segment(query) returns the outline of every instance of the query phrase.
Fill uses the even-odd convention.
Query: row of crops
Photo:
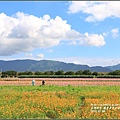
[[[17,77],[22,78],[120,78],[120,75],[100,75],[94,76],[96,75],[21,75]]]

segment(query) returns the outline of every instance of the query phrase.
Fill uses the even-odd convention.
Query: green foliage
[[[54,119],[59,117],[59,116],[58,112],[54,110],[49,109],[47,110],[46,111],[46,115],[49,119],[50,118]]]
[[[80,98],[82,102],[85,100],[85,96],[81,96]]]
[[[37,71],[33,74],[36,75],[43,75],[43,72]]]
[[[84,93],[97,91],[95,92],[101,92],[106,91],[110,92],[114,91],[112,92],[116,92],[120,93],[120,86],[74,86],[70,85],[66,86],[57,86],[53,85],[47,86],[47,85],[45,86],[0,86],[0,91],[4,91],[4,90],[8,92],[9,94],[10,92],[8,91],[16,91],[20,92],[25,91],[29,91],[33,92],[40,91],[58,91],[56,92],[60,91],[64,91],[68,93],[71,93],[69,92],[74,93],[72,92],[77,93],[82,93],[80,92]],[[3,92],[4,96],[6,93]],[[84,96],[83,94],[82,96]]]
[[[78,71],[74,74],[79,75],[83,75],[83,71],[81,70]]]
[[[46,71],[42,74],[47,75],[54,75],[54,71]]]
[[[2,74],[2,77],[17,77],[17,72],[15,71],[9,70],[11,71],[8,71],[4,72],[3,70]]]
[[[63,111],[61,112],[66,113],[70,113],[75,111],[75,108],[74,108],[70,106],[67,106],[61,110]]]
[[[85,75],[91,75],[91,71],[89,70],[84,70],[83,73]]]
[[[72,71],[69,71],[65,72],[65,75],[74,75],[76,74]]]
[[[64,71],[62,70],[58,70],[60,71],[56,71],[55,74],[56,75],[64,75]]]
[[[120,75],[97,75],[97,78],[120,78]]]
[[[96,76],[100,74],[97,72],[94,72],[91,74]]]
[[[116,70],[112,72],[109,72],[108,75],[120,75],[120,70]]]
[[[20,72],[19,71],[18,76],[23,75],[33,75],[33,72],[29,71],[24,71],[26,72]]]
[[[17,77],[22,78],[93,78],[95,76],[93,75],[20,75]]]
[[[116,70],[112,72],[107,73],[103,73],[93,72],[93,73],[89,70],[83,70],[85,71],[80,70],[76,71],[77,72],[71,71],[64,72],[63,70],[55,71],[57,72],[52,71],[48,71],[42,72],[38,71],[34,72],[30,71],[20,72],[9,70],[11,71],[4,71],[1,73],[1,77],[12,77],[27,78],[95,78],[93,77],[100,78],[120,78],[120,70]]]

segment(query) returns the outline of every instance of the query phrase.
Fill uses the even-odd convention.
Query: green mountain
[[[120,64],[116,64],[118,65],[109,66],[106,68],[113,70],[111,71],[120,70]]]
[[[34,60],[30,60],[26,59],[27,60],[18,60],[6,61],[0,60],[0,70],[1,68],[3,72],[4,71],[12,70],[20,72],[21,71],[56,71],[60,70],[67,71],[72,71],[85,70],[89,70],[93,72],[95,71],[98,72],[109,72],[113,70],[109,69],[111,68],[98,66],[92,67],[87,66],[89,65],[78,65],[71,63],[67,63],[58,61],[46,60],[42,60],[38,61]]]

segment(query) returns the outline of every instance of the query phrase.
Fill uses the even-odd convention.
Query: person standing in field
[[[32,86],[36,85],[35,84],[35,80],[32,80]]]
[[[45,81],[43,79],[42,84],[43,85],[45,85]]]

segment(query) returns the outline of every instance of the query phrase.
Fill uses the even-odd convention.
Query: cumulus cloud
[[[68,9],[68,13],[70,13],[74,14],[79,12],[88,14],[88,16],[85,20],[89,22],[102,21],[106,18],[111,17],[115,17],[120,18],[120,1],[72,1],[72,3],[71,1]]]
[[[105,43],[104,39],[102,35],[94,34],[90,35],[89,33],[87,36],[78,32],[73,29],[71,29],[71,27],[68,23],[67,25],[67,21],[62,19],[61,17],[57,16],[53,19],[48,15],[44,15],[43,17],[39,17],[32,15],[27,14],[20,12],[19,12],[12,16],[8,16],[4,13],[1,13],[0,16],[0,55],[3,56],[7,56],[20,53],[21,52],[30,52],[36,48],[48,48],[59,45],[62,40],[75,41],[76,41],[82,45],[82,43],[88,45],[97,46],[101,46],[105,44]]]
[[[119,29],[117,28],[116,29],[112,29],[111,31],[113,39],[114,38],[118,37]]]
[[[92,46],[94,43],[94,46],[98,46],[96,47],[103,46],[105,43],[104,38],[101,34],[99,35],[95,34],[91,34],[85,33],[84,35],[84,39],[80,41],[80,44],[88,45]]]

